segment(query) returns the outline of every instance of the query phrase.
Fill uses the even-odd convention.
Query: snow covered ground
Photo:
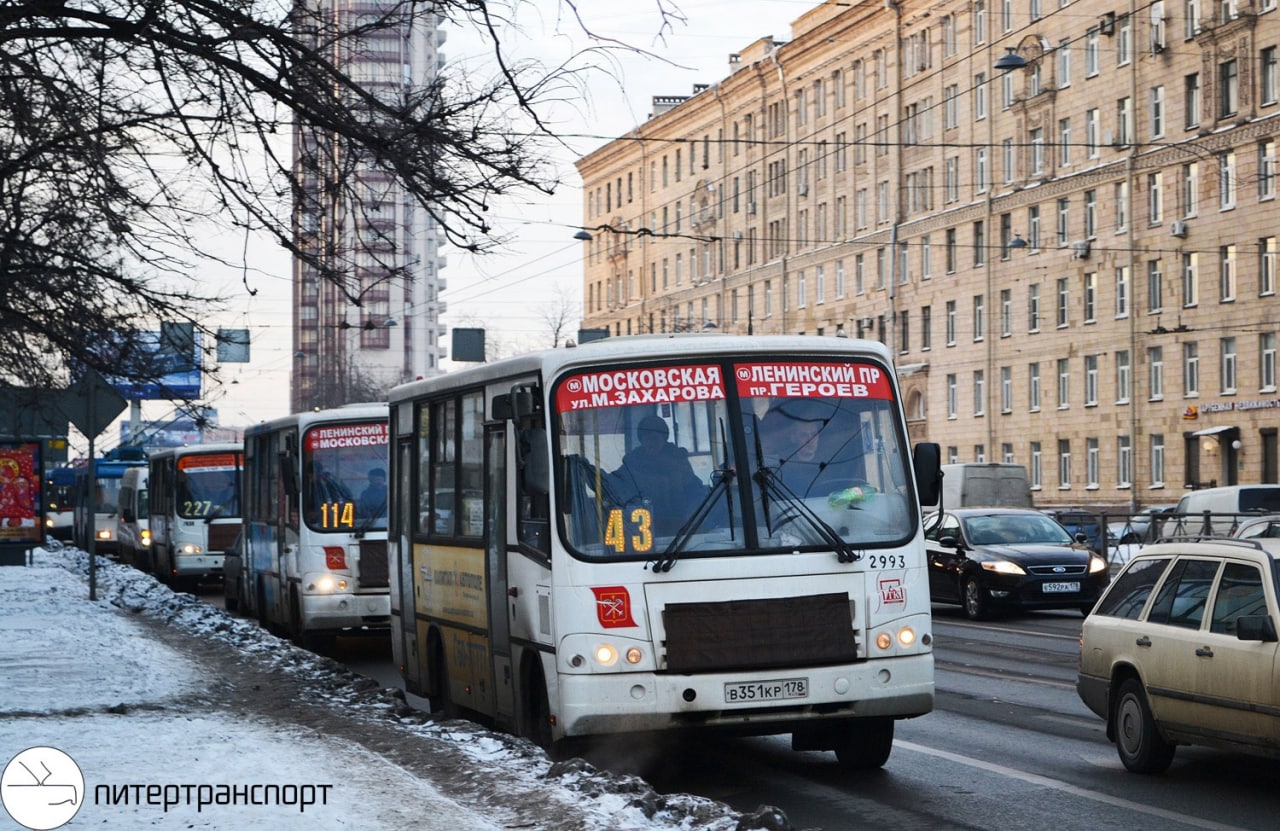
[[[491,829],[677,829],[721,831],[757,826],[720,802],[684,795],[659,795],[638,777],[610,775],[576,759],[554,765],[542,751],[528,742],[463,721],[437,720],[405,705],[402,694],[301,649],[187,594],[176,594],[144,573],[100,558],[96,570],[98,601],[88,601],[88,555],[74,548],[36,549],[32,566],[0,568],[0,765],[5,765],[0,794],[13,817],[0,811],[0,828],[18,828],[19,801],[37,793],[33,756],[18,757],[28,748],[51,747],[70,755],[84,776],[83,794],[69,828],[307,829],[414,829],[418,831],[487,831]],[[69,781],[50,755],[53,768],[44,786]]]

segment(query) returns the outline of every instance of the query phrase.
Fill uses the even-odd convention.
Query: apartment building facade
[[[655,99],[655,113],[641,126],[578,161],[584,185],[584,324],[618,335],[694,330],[869,337],[895,350],[913,439],[939,442],[947,462],[998,461],[1026,464],[1040,506],[1142,507],[1173,502],[1190,486],[1277,481],[1277,388],[1277,135],[1280,131],[1280,16],[1275,0],[1160,0],[1116,6],[1096,0],[964,0],[885,2],[822,3],[794,22],[789,42],[761,39],[730,59],[728,77],[684,95]]]
[[[447,307],[438,298],[447,285],[441,273],[447,260],[439,251],[445,237],[434,221],[390,176],[370,168],[349,170],[353,162],[325,146],[330,141],[323,133],[295,134],[294,159],[306,153],[325,160],[305,181],[305,195],[297,200],[295,233],[300,247],[346,265],[351,274],[346,291],[320,277],[304,258],[295,258],[293,266],[293,360],[291,406],[293,412],[375,399],[396,383],[436,374],[446,353],[446,328],[440,318]],[[420,88],[432,82],[445,57],[440,49],[446,39],[438,16],[420,15],[396,28],[381,28],[365,37],[360,46],[335,57],[357,81],[376,94],[398,101],[407,87]],[[392,5],[374,0],[319,0],[318,8],[348,26],[389,13]],[[331,185],[340,176],[347,191]]]

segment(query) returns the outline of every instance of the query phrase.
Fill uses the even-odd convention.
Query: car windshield
[[[570,374],[560,379],[552,396],[557,410],[561,524],[568,547],[580,556],[646,559],[761,549],[825,549],[847,554],[851,548],[899,544],[914,533],[918,508],[907,488],[906,455],[887,372],[872,363],[774,362],[762,359],[749,362],[669,364]],[[787,379],[822,375],[829,383],[808,383]]]
[[[995,545],[1041,543],[1069,545],[1074,541],[1064,528],[1048,517],[1033,514],[1019,515],[997,514],[967,517],[962,520],[966,538],[971,545]]]

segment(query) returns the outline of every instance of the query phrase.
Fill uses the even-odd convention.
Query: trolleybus
[[[240,531],[241,518],[240,497],[243,456],[241,444],[234,442],[219,442],[161,449],[151,453],[147,485],[149,506],[148,523],[151,541],[149,547],[151,569],[158,579],[178,585],[195,586],[203,579],[221,579],[224,551],[231,547]]]
[[[790,734],[797,750],[833,750],[848,768],[879,767],[890,755],[895,721],[928,713],[934,700],[931,616],[920,507],[937,499],[939,446],[919,443],[912,455],[890,353],[880,343],[838,338],[696,334],[619,338],[526,355],[396,387],[390,395],[392,446],[392,646],[409,692],[429,698],[434,710],[476,713],[547,747],[565,738],[634,731],[719,730],[750,734]]]
[[[387,405],[361,404],[328,410],[300,413],[253,426],[245,434],[245,613],[256,614],[264,626],[281,630],[306,647],[323,652],[338,634],[385,634],[389,623],[387,555]]]

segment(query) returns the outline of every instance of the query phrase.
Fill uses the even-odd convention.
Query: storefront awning
[[[1207,428],[1192,432],[1191,435],[1197,437],[1215,435],[1236,429],[1234,426],[1224,426],[1226,425]]]

